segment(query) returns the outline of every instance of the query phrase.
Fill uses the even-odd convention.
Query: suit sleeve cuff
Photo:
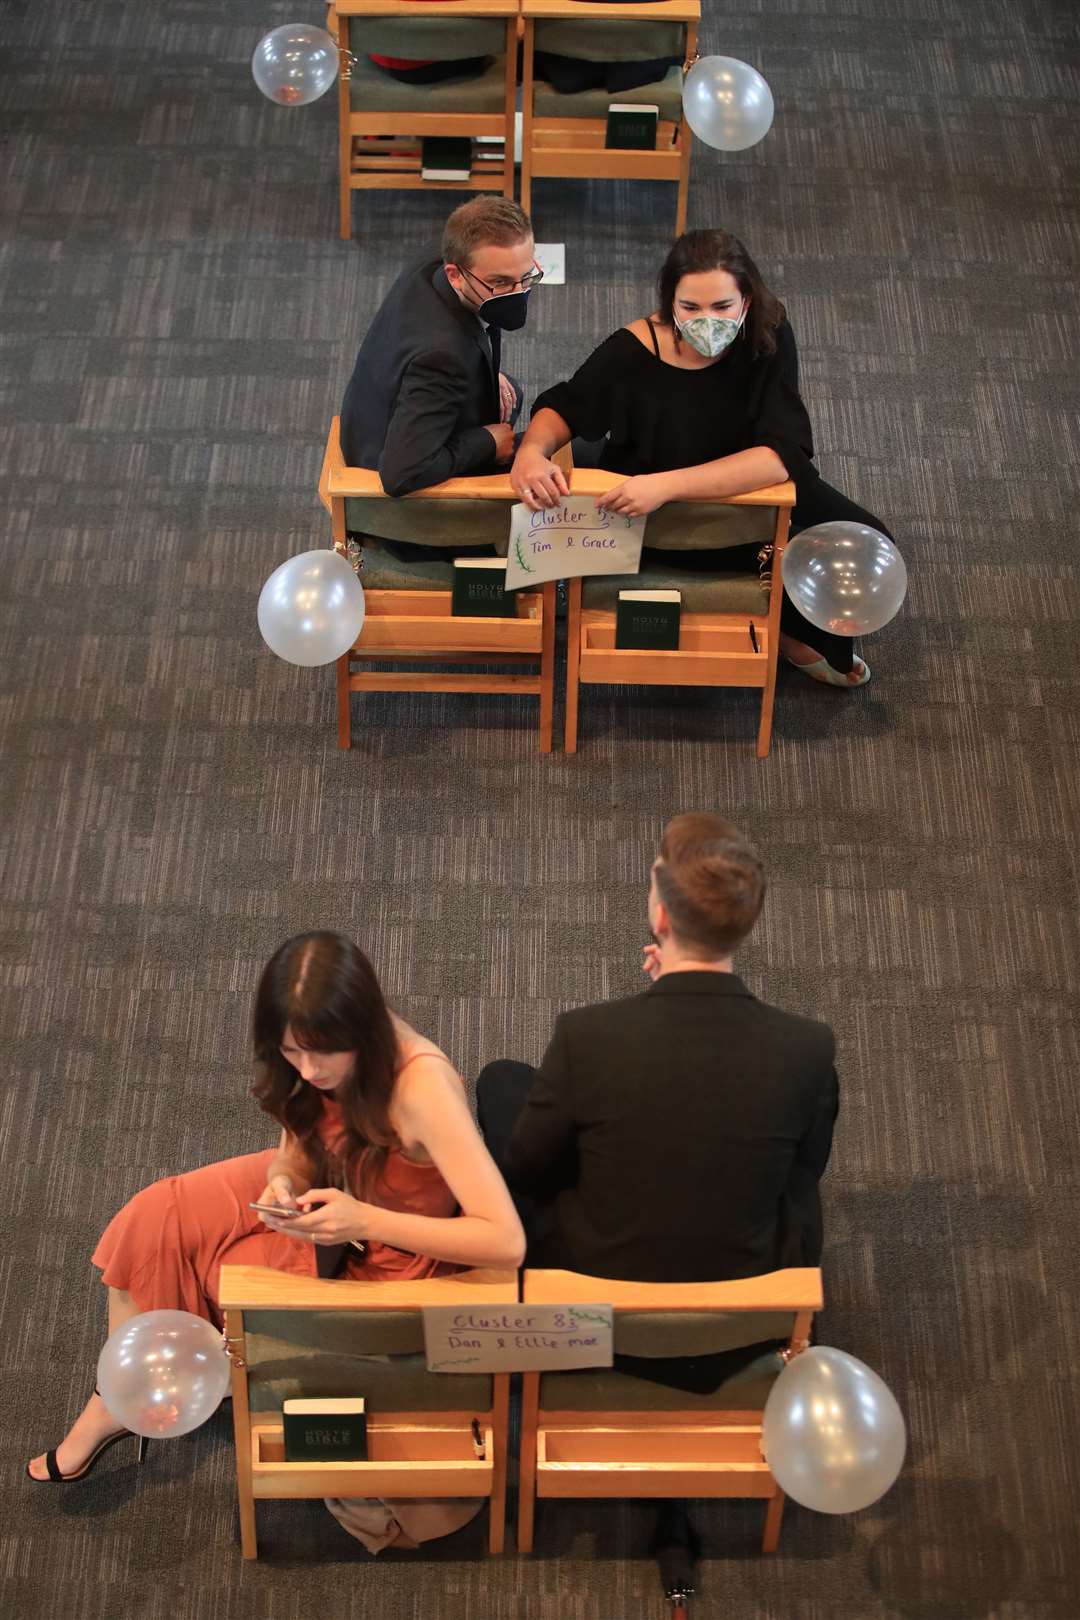
[[[491,434],[482,426],[464,431],[457,440],[455,447],[455,459],[459,464],[458,474],[466,474],[489,465],[495,460],[495,441]]]

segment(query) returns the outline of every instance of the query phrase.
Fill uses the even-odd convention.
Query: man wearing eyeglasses
[[[454,477],[492,472],[513,458],[514,426],[521,407],[520,390],[502,370],[502,334],[525,325],[530,292],[543,276],[534,261],[534,241],[529,217],[511,200],[486,194],[462,204],[451,214],[444,229],[441,258],[415,263],[397,279],[375,316],[360,349],[341,411],[341,447],[347,465],[377,469],[387,494],[398,497]],[[419,548],[411,544],[407,555],[415,557]],[[446,557],[445,547],[431,554]]]

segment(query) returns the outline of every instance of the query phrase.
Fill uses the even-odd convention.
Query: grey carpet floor
[[[835,1024],[845,1098],[828,1188],[827,1339],[880,1369],[908,1413],[911,1459],[883,1503],[850,1520],[790,1510],[777,1558],[758,1558],[759,1509],[708,1506],[700,1615],[807,1620],[1073,1620],[1080,1611],[1077,1230],[1077,520],[1078,29],[1066,0],[768,0],[708,7],[703,45],[760,64],[777,96],[776,128],[750,153],[695,156],[690,221],[741,231],[791,309],[823,471],[891,524],[912,571],[904,615],[865,647],[875,681],[851,696],[782,676],[772,758],[755,762],[750,695],[593,689],[577,759],[536,755],[531,709],[515,699],[401,696],[356,700],[353,752],[336,750],[331,676],[281,665],[260,644],[253,613],[258,586],[278,561],[327,537],[314,490],[322,442],[366,322],[405,258],[438,238],[444,199],[377,193],[356,203],[354,243],[336,238],[333,97],[303,112],[274,108],[255,93],[246,62],[263,30],[313,9],[274,0],[103,0],[91,7],[11,1],[3,8],[0,458],[4,487],[0,715],[3,758],[0,1165],[4,1513],[0,1521],[3,1612],[15,1616],[592,1620],[663,1613],[641,1505],[545,1506],[533,1559],[486,1562],[479,1525],[422,1557],[369,1561],[314,1504],[261,1507],[262,1561],[245,1567],[236,1548],[229,1434],[222,1419],[134,1464],[114,1451],[87,1487],[36,1490],[18,1476],[86,1397],[102,1332],[102,1298],[87,1258],[107,1216],[147,1179],[268,1142],[246,1090],[248,1010],[259,967],[284,935],[317,924],[351,929],[372,954],[397,1005],[472,1074],[493,1055],[539,1056],[557,1009],[635,987],[647,867],[665,817],[684,806],[718,806],[754,833],[769,858],[772,895],[742,967],[758,992]],[[537,293],[527,333],[506,346],[531,395],[563,375],[604,334],[644,310],[674,215],[667,187],[544,182],[534,198],[539,239],[567,243],[568,285]]]

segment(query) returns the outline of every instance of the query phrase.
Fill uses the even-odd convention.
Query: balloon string
[[[774,547],[772,543],[767,543],[760,548],[758,553],[759,573],[759,585],[766,597],[770,597],[772,586],[772,562]]]

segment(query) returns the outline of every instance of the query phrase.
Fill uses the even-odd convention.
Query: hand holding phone
[[[276,1204],[270,1204],[257,1201],[250,1201],[248,1207],[258,1213],[268,1215],[276,1219],[286,1221],[296,1218],[306,1212],[296,1208],[290,1208]]]

